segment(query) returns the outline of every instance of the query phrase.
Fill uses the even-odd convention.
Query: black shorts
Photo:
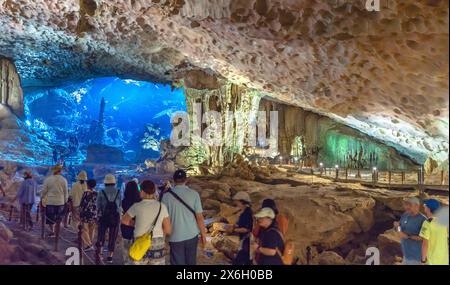
[[[51,205],[47,205],[45,208],[46,218],[46,222],[47,224],[52,225],[56,223],[60,223],[62,220],[64,216],[65,212],[65,206],[63,205],[59,206]]]

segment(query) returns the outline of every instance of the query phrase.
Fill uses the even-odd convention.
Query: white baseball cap
[[[255,218],[266,218],[275,219],[275,212],[270,208],[263,208],[255,214]]]
[[[246,192],[241,191],[241,192],[236,193],[233,198],[233,200],[237,201],[242,200],[248,203],[251,203],[251,200],[249,194]]]

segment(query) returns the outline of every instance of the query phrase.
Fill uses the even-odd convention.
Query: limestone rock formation
[[[87,154],[86,163],[109,164],[109,163],[116,164],[120,164],[125,162],[123,152],[119,149],[104,145],[94,144],[88,146],[87,150]]]
[[[15,64],[10,60],[2,57],[0,53],[0,105],[4,105],[10,108],[16,115],[20,117],[24,115],[24,108],[23,95],[20,78],[17,72]]]
[[[448,140],[448,1],[435,0],[382,1],[381,11],[367,11],[363,1],[217,0],[154,1],[139,0],[82,1],[19,0],[6,2],[0,8],[0,53],[15,60],[25,86],[54,85],[63,80],[74,80],[88,77],[115,75],[132,78],[176,83],[178,79],[185,77],[187,86],[196,85],[205,88],[217,88],[215,78],[200,74],[206,71],[219,74],[234,84],[253,89],[278,100],[326,115],[388,143],[404,153],[416,157],[423,163],[429,155],[439,161],[447,160],[449,147]]]
[[[400,240],[397,233],[393,230],[389,230],[382,234],[378,238],[378,247],[380,251],[381,262],[385,264],[391,264],[395,261],[397,256],[399,257],[403,256],[400,245]]]
[[[320,254],[314,258],[312,263],[315,265],[348,265],[348,263],[338,254],[332,251],[325,251]]]

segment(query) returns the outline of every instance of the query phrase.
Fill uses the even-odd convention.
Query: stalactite
[[[241,154],[244,150],[244,146],[247,142],[247,135],[249,123],[249,117],[256,114],[259,104],[260,95],[256,92],[232,83],[227,83],[216,89],[203,89],[185,88],[187,104],[187,108],[190,120],[190,128],[191,134],[193,134],[193,125],[194,121],[193,114],[195,103],[201,103],[203,114],[209,111],[216,111],[220,113],[222,121],[222,144],[219,146],[207,146],[201,142],[201,139],[196,135],[191,135],[191,146],[187,152],[195,153],[204,151],[206,155],[205,159],[203,163],[212,168],[220,168],[227,163],[233,161],[235,154]],[[226,145],[225,141],[227,137],[226,128],[226,121],[228,117],[228,112],[234,112],[232,113],[241,112],[243,116],[243,120],[242,124],[238,126],[236,121],[233,120],[233,129],[230,135],[232,143],[231,146]],[[244,133],[244,142],[238,142],[239,132]],[[201,132],[202,134],[206,126],[202,123]]]

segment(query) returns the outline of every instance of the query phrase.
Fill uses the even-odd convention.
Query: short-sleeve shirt
[[[145,199],[140,202],[133,205],[127,212],[130,217],[135,219],[134,237],[137,238],[149,232],[151,227],[157,216],[161,205],[161,211],[157,221],[153,230],[153,238],[160,238],[164,237],[164,234],[162,225],[164,219],[169,217],[167,207],[163,204],[155,200],[149,200]]]
[[[252,232],[253,226],[253,213],[250,207],[246,207],[239,217],[238,221],[236,225],[237,228],[243,228],[248,229],[249,233],[240,233],[239,236],[240,240],[242,241],[241,246],[241,250],[248,252],[250,252],[250,234]]]
[[[420,232],[420,237],[428,241],[428,252],[427,257],[429,265],[449,265],[449,259],[448,236],[448,228],[440,224],[434,218],[432,221],[428,220],[424,222],[422,228]]]
[[[400,221],[401,231],[406,234],[412,236],[418,236],[421,230],[423,222],[427,219],[425,216],[421,214],[414,216],[408,213],[402,215]],[[401,239],[401,245],[403,253],[405,259],[412,260],[421,261],[422,255],[422,241],[420,241],[409,239]]]
[[[253,228],[253,213],[250,207],[246,207],[239,217],[238,221],[236,225],[237,228],[244,228],[249,230],[249,232],[251,232]],[[239,234],[240,239],[244,239],[243,238],[249,235],[247,234],[241,234],[243,233]]]
[[[169,242],[179,242],[193,239],[198,236],[200,232],[197,223],[196,218],[191,211],[171,194],[168,192],[163,195],[162,201],[167,207],[172,225],[172,233],[169,238]],[[171,190],[176,194],[198,214],[201,214],[203,211],[199,194],[195,191],[184,185],[177,185]]]
[[[278,249],[279,252],[282,253],[284,252],[284,242],[282,237],[279,231],[276,227],[273,226],[265,230],[262,230],[260,234],[260,246],[264,248],[274,249]],[[259,265],[284,265],[280,255],[278,253],[273,256],[267,256],[260,253],[259,261]]]

